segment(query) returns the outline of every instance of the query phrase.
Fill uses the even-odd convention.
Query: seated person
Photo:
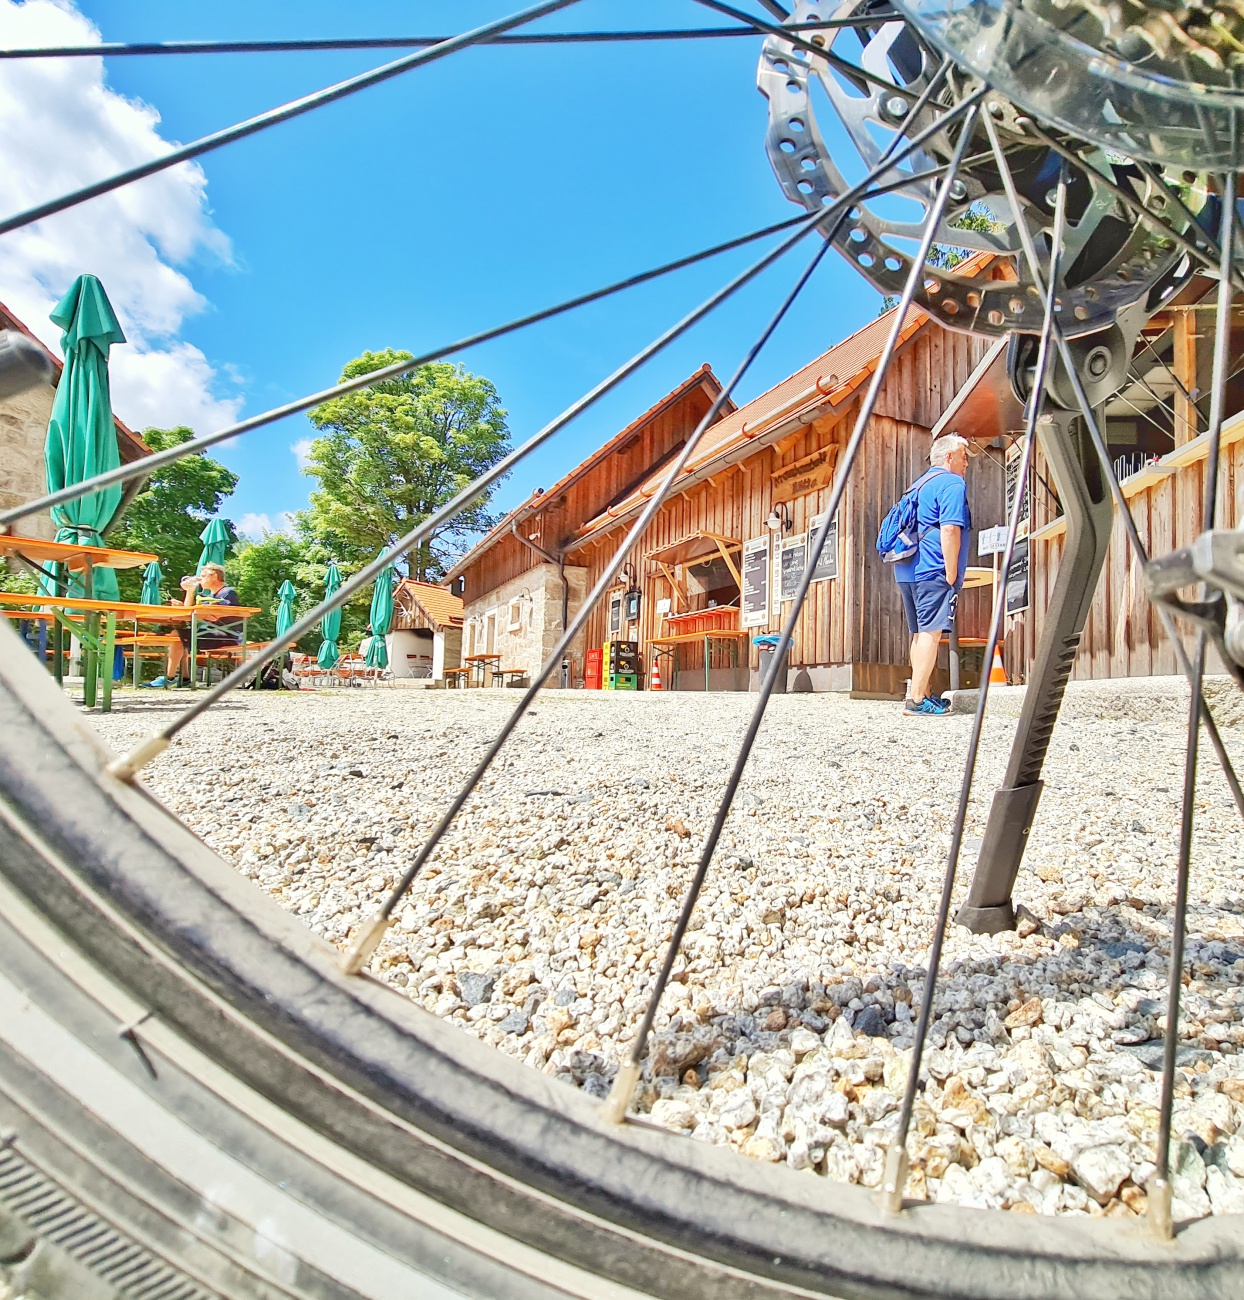
[[[185,577],[180,584],[185,593],[182,605],[241,605],[236,590],[227,584],[223,565],[209,563],[202,566],[197,577]],[[197,634],[197,646],[200,651],[227,646],[236,646],[241,643],[242,623],[237,619],[222,619],[215,622],[200,622]],[[182,669],[189,657],[191,630],[188,622],[175,627],[180,643],[170,648],[167,677],[161,676],[148,684],[154,688],[161,688],[173,682],[182,684]]]

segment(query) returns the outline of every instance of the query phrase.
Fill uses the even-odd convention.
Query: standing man
[[[968,440],[955,433],[937,438],[930,450],[930,464],[947,472],[930,475],[917,492],[918,549],[914,558],[910,596],[916,622],[910,652],[912,672],[910,694],[905,703],[904,714],[916,716],[943,716],[950,708],[944,699],[929,696],[929,685],[936,663],[941,637],[953,624],[967,564],[971,520],[964,477],[968,461]]]
[[[226,584],[225,569],[220,564],[209,563],[202,566],[197,577],[184,577],[180,584],[185,593],[182,605],[241,605],[236,590]],[[241,620],[222,619],[214,623],[204,623],[198,631],[197,645],[200,650],[241,644]],[[173,683],[182,684],[181,671],[183,664],[189,657],[191,627],[187,624],[177,624],[178,644],[170,647],[167,678],[162,676],[147,684],[153,688],[161,688]]]

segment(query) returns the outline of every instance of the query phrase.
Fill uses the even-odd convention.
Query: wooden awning
[[[1024,425],[1024,408],[1015,395],[1010,382],[1007,365],[1007,339],[1000,339],[985,355],[959,391],[955,395],[932,431],[934,439],[945,433],[956,432],[974,442],[985,443],[1022,433]]]
[[[705,532],[695,532],[687,537],[646,554],[645,558],[666,566],[693,564],[721,555],[732,569],[736,568],[730,557],[743,549],[739,540]]]

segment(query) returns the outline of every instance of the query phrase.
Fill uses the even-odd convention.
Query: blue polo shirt
[[[962,531],[956,587],[963,583],[968,560],[971,523],[965,480],[957,474],[948,471],[934,476],[920,488],[917,498],[917,524],[921,535],[913,569],[913,581],[936,577],[945,578],[945,563],[941,542],[940,529],[942,525],[958,525]],[[897,571],[896,576],[900,581],[907,580]]]

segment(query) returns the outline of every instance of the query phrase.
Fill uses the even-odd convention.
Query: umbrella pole
[[[110,610],[105,616],[103,646],[100,657],[101,679],[101,711],[107,713],[111,708],[115,653],[116,629],[116,613]]]
[[[53,666],[54,678],[59,688],[63,686],[63,629],[59,621],[55,621],[53,627]],[[55,577],[54,584],[54,593],[60,597],[65,594],[61,577],[61,566],[58,562],[53,569]]]
[[[139,628],[137,616],[135,617],[133,627],[133,651],[132,655],[133,663],[133,686],[136,690],[140,687],[141,681],[140,649],[138,644]]]

